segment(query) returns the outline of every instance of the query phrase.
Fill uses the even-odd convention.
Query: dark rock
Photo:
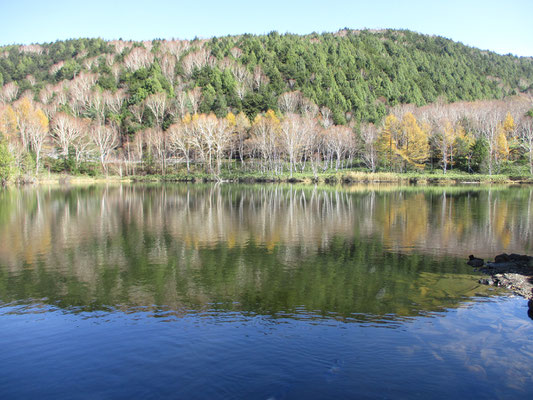
[[[516,262],[528,261],[529,257],[526,255],[521,255],[514,253],[513,253],[509,255],[510,260]]]
[[[495,259],[495,263],[503,263],[511,261],[511,260],[510,256],[505,253],[503,253],[501,254],[496,256]]]
[[[466,263],[469,265],[476,268],[482,267],[484,264],[484,260],[479,258],[477,258],[472,255],[469,256],[469,261]]]

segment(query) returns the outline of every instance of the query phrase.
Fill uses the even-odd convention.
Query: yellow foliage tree
[[[501,125],[501,130],[505,136],[507,144],[507,153],[503,155],[510,160],[515,161],[519,159],[521,155],[520,147],[521,148],[519,139],[517,133],[516,125],[512,116],[509,111]],[[503,141],[499,139],[500,133],[498,137],[498,148],[500,148],[500,141],[502,142],[501,145],[503,149],[505,147]]]
[[[502,128],[504,132],[504,133],[507,138],[515,136],[516,127],[515,124],[514,120],[510,112],[508,112],[502,124]]]
[[[424,168],[424,163],[429,157],[429,149],[428,133],[429,127],[425,126],[420,126],[412,113],[406,113],[403,118],[401,124],[401,134],[397,146],[399,154],[405,162],[417,168],[422,169]]]
[[[16,134],[17,122],[16,115],[13,109],[10,105],[6,105],[0,109],[0,133],[9,139]]]
[[[189,113],[187,113],[183,116],[182,121],[183,123],[187,124],[191,123],[192,119],[191,114]]]
[[[382,127],[380,131],[377,143],[377,148],[381,158],[389,167],[391,172],[398,159],[398,152],[397,143],[398,133],[400,129],[400,122],[395,115],[389,114],[385,119]]]
[[[233,127],[231,128],[235,127],[236,123],[236,119],[235,115],[231,112],[229,112],[226,116],[226,121],[227,119],[228,126]]]
[[[507,138],[505,134],[505,131],[502,129],[498,135],[497,139],[496,148],[496,156],[497,160],[505,160],[508,158],[509,154],[509,148]]]

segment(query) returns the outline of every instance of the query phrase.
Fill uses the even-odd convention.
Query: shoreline
[[[489,276],[489,278],[483,278],[479,279],[479,283],[492,286],[504,287],[510,290],[514,293],[525,298],[528,302],[529,314],[533,320],[533,257],[525,255],[509,254],[504,253],[496,256],[494,262],[486,262],[482,259],[477,258],[471,255],[467,264],[472,266],[477,271]]]
[[[292,176],[285,174],[280,175],[249,173],[235,172],[222,173],[219,177],[203,173],[181,173],[161,175],[157,174],[120,176],[118,175],[98,176],[58,174],[50,174],[28,179],[21,179],[14,185],[35,184],[39,185],[48,184],[86,184],[109,183],[203,183],[282,183],[321,184],[330,185],[334,184],[381,183],[390,184],[437,185],[456,185],[507,184],[512,185],[533,184],[533,176],[486,175],[476,174],[469,175],[457,174],[401,173],[346,171],[323,173],[315,175],[311,173],[297,173]]]

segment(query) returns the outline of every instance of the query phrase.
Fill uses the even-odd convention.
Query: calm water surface
[[[527,398],[533,396],[533,321],[528,318],[526,301],[505,291],[478,285],[479,277],[464,261],[470,253],[489,258],[502,251],[533,254],[533,187],[409,187],[369,186],[335,187],[206,185],[60,187],[0,190],[0,398],[128,398],[174,398],[197,399],[242,398],[275,399],[320,398]]]

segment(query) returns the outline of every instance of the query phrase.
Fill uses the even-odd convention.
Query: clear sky
[[[533,56],[533,0],[352,0],[308,0],[226,1],[205,0],[189,1],[153,0],[89,0],[85,1],[67,0],[34,1],[28,0],[0,0],[0,45],[19,43],[39,43],[71,38],[87,37],[116,38],[143,40],[158,38],[170,38],[191,39],[197,36],[203,38],[233,34],[251,33],[260,34],[272,31],[297,33],[332,32],[345,27],[356,29],[369,28],[404,28],[427,34],[441,35],[468,45],[491,50],[504,54],[509,53],[524,56]]]

